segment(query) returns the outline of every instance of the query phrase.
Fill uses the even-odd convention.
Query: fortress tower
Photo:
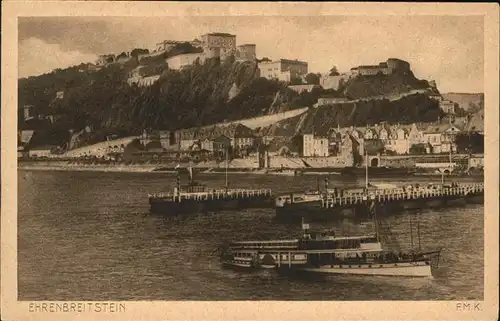
[[[405,72],[406,71],[410,71],[410,64],[407,62],[403,60],[395,58],[389,58],[386,63],[387,63],[388,71],[390,75],[396,71],[401,71]]]
[[[201,36],[201,41],[203,48],[205,52],[218,48],[220,52],[220,58],[226,57],[235,52],[236,44],[236,36],[231,34],[225,33],[209,33]]]

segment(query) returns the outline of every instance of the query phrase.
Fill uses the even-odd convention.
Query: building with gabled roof
[[[440,124],[438,125],[432,125],[427,128],[423,133],[424,137],[424,142],[429,144],[430,149],[428,153],[441,153],[456,152],[456,145],[455,143],[456,135],[462,131],[458,127],[451,124]]]

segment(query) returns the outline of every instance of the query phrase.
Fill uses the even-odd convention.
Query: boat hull
[[[149,199],[150,208],[151,212],[165,214],[174,215],[194,213],[202,213],[206,212],[236,209],[257,208],[272,208],[274,201],[272,197],[268,196],[259,196],[259,197],[240,199],[201,200],[184,200],[180,202],[175,202],[167,200],[157,199]]]
[[[331,221],[354,217],[365,218],[369,216],[369,207],[365,204],[349,204],[328,208],[322,206],[322,202],[320,200],[314,201],[286,204],[280,206],[275,206],[275,215],[278,220],[287,221],[299,221],[303,218],[312,221]],[[377,203],[375,208],[380,215],[387,213],[393,213],[430,208],[440,208],[464,206],[468,204],[480,204],[484,203],[484,194],[480,193],[474,195],[460,196],[444,196],[422,199],[384,201]]]
[[[357,205],[333,208],[326,208],[322,207],[321,201],[311,201],[299,203],[287,204],[280,206],[275,207],[275,212],[277,220],[290,221],[299,221],[303,218],[306,218],[311,221],[330,220],[332,221],[337,220],[341,220],[348,217],[354,217],[362,213],[366,214],[365,205]]]
[[[230,268],[234,268],[251,269],[255,268],[251,262],[243,262],[229,261],[225,261],[224,263],[223,261],[223,266]]]
[[[367,275],[390,276],[421,277],[432,277],[432,272],[431,265],[427,262],[409,262],[405,263],[381,264],[373,264],[367,265],[368,264],[357,265],[328,265],[316,267],[299,267],[293,268],[297,271],[302,272],[336,274]]]

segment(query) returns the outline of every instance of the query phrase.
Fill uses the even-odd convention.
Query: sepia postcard
[[[474,320],[498,319],[498,230],[499,8],[493,4],[458,3],[208,2],[7,1],[2,3],[1,215],[1,320]]]

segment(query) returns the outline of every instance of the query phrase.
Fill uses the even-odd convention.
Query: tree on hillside
[[[337,68],[338,67],[334,65],[329,71],[329,76],[335,76],[339,75],[339,73]]]
[[[456,137],[455,143],[457,146],[457,151],[461,153],[484,153],[484,136],[479,133],[474,132],[470,133],[459,133]]]
[[[114,56],[109,56],[105,59],[106,63],[113,63],[115,59]]]
[[[149,50],[148,49],[136,48],[132,50],[130,55],[132,56],[130,57],[137,57],[138,55],[145,54],[149,54]]]
[[[302,85],[303,83],[301,78],[297,77],[292,77],[290,80],[290,85]]]
[[[125,58],[127,57],[127,53],[123,52],[119,54],[116,58],[116,60],[120,59],[121,58]]]
[[[460,117],[465,117],[469,115],[470,113],[466,111],[456,103],[454,108],[455,110],[455,116]]]
[[[199,53],[203,52],[203,49],[195,47],[189,43],[188,42],[185,42],[178,44],[169,51],[166,53],[165,58],[169,58],[180,54],[195,53]]]
[[[320,81],[320,74],[310,73],[305,76],[305,81],[306,79],[307,84],[314,85],[319,85]]]
[[[468,110],[467,111],[472,114],[478,111],[482,108],[480,105],[476,104],[473,102],[469,102],[468,106]]]
[[[426,149],[424,144],[414,144],[410,146],[409,153],[412,155],[417,155],[426,154]]]

